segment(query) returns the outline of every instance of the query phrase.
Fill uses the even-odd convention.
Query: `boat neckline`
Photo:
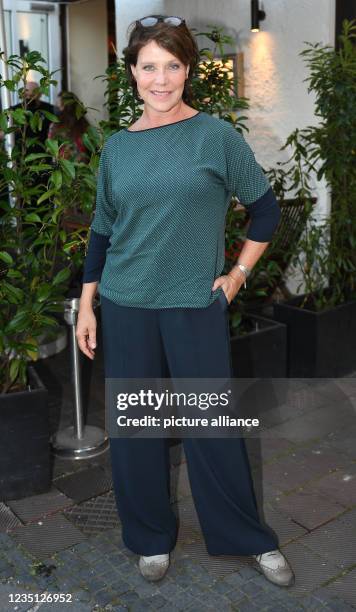
[[[201,111],[198,111],[197,113],[189,117],[170,123],[159,126],[156,126],[151,128],[147,128],[140,130],[129,130],[128,128],[124,128],[125,131],[129,133],[136,133],[145,132],[171,126],[172,125],[176,125],[176,124],[185,122],[190,120],[201,114]]]

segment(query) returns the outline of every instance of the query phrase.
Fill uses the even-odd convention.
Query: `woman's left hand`
[[[224,275],[216,278],[212,287],[212,291],[216,291],[220,286],[225,294],[225,295],[229,305],[239,291],[240,287],[244,284],[245,280],[243,277],[243,274],[241,274],[241,281],[240,278],[233,277],[229,275]]]

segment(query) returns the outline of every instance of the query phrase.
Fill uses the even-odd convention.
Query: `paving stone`
[[[233,588],[240,588],[242,585],[246,584],[246,578],[243,577],[240,572],[236,572],[225,577],[222,581],[222,583],[229,585]]]
[[[283,606],[284,605],[290,612],[304,612],[305,610],[302,605],[300,605],[296,599],[297,598],[290,598],[292,599],[288,602],[284,602]]]
[[[314,475],[321,475],[344,467],[350,464],[350,460],[349,456],[341,451],[335,449],[323,439],[322,441],[310,443],[295,450],[295,455],[298,461],[302,462]]]
[[[251,580],[245,584],[240,587],[241,591],[253,600],[256,597],[260,594],[264,592],[264,589],[259,585],[255,583]]]
[[[103,468],[99,467],[92,467],[94,468],[85,469],[78,472],[61,477],[54,481],[55,486],[66,495],[78,503],[89,499],[107,492],[111,489],[112,485],[111,477],[107,474]]]
[[[16,546],[15,547],[13,542],[13,545],[11,549],[7,549],[3,551],[3,557],[11,563],[15,565],[20,568],[27,568],[29,563],[32,563],[33,557],[27,550],[23,550]]]
[[[231,591],[227,592],[225,595],[226,598],[231,601],[234,605],[239,605],[237,604],[241,601],[246,601],[246,595],[240,588],[236,588]]]
[[[26,523],[41,519],[43,517],[59,511],[74,504],[73,500],[69,498],[53,486],[49,492],[41,494],[7,502],[12,511],[20,518],[22,522]]]
[[[195,598],[190,593],[190,592],[185,591],[181,593],[174,599],[174,604],[179,610],[183,610],[187,609],[190,605],[192,605],[196,603]],[[207,600],[209,600],[209,596],[210,594],[207,593]],[[207,602],[209,606],[209,601]]]
[[[355,563],[355,512],[349,511],[337,519],[317,529],[311,533],[304,536],[301,540],[304,546],[327,559],[336,566],[342,569],[349,567]]]
[[[210,597],[209,594],[204,602],[209,608],[209,609],[220,610],[224,612],[229,612],[234,609],[233,608],[232,602],[222,596],[221,595],[219,600],[213,599],[212,601]]]
[[[214,608],[210,606],[208,606],[204,603],[200,603],[198,602],[190,606],[186,609],[190,611],[188,612],[205,612],[208,610],[214,610]],[[171,612],[170,611],[167,606],[167,612]],[[161,612],[165,609],[163,608],[161,608]]]
[[[325,611],[325,609],[324,605],[311,594],[311,595],[305,597],[299,598],[298,599],[299,605],[303,608],[301,609],[306,610],[309,612],[317,612],[321,610]]]
[[[347,527],[355,530],[356,528],[356,507],[353,507],[353,508],[349,510],[339,517],[339,520],[347,526]]]
[[[337,419],[336,417],[334,404],[326,405],[308,414],[305,414],[273,428],[275,435],[284,438],[293,442],[306,442],[310,440],[322,438],[332,432],[353,425],[355,417],[349,406],[344,404],[338,404],[337,413]]]
[[[326,441],[333,447],[348,454],[352,460],[356,458],[355,440],[356,438],[356,423],[352,424],[350,423],[347,428],[332,432],[326,437]]]
[[[74,592],[73,593],[73,601],[86,602],[92,601],[91,600],[91,595],[89,591],[84,589],[81,589]]]
[[[207,572],[200,574],[196,574],[195,572],[191,572],[190,574],[194,580],[195,582],[199,582],[203,587],[207,587],[212,588],[215,579],[211,576],[209,572],[205,571]]]
[[[241,568],[239,571],[240,576],[246,581],[251,579],[255,580],[257,576],[257,573],[255,568],[254,565],[250,565],[252,566],[246,566]]]
[[[237,603],[238,604],[238,608],[237,608],[239,612],[251,612],[260,611],[259,606],[254,603],[255,602],[247,598]]]
[[[333,473],[329,474],[305,487],[305,490],[313,490],[347,507],[356,504],[356,464],[352,464]]]
[[[99,578],[96,576],[90,578],[90,581],[88,581],[88,589],[93,593],[97,592],[103,589],[106,585],[105,581],[101,578]]]
[[[287,492],[303,485],[312,479],[312,474],[305,469],[305,466],[296,459],[295,454],[292,454],[285,458],[281,458],[273,463],[265,465],[263,469],[263,475],[265,480],[281,492]]]
[[[315,388],[320,395],[324,396],[326,403],[337,401],[338,402],[347,400],[351,402],[353,401],[352,397],[356,396],[356,377],[353,375],[343,377],[321,380],[319,385],[318,383]]]
[[[267,411],[260,414],[260,420],[263,426],[271,427],[285,422],[308,413],[311,413],[322,406],[326,403],[325,397],[321,396],[317,391],[307,386],[301,387],[297,390],[287,389],[283,393],[283,388],[286,381],[278,381],[276,390],[279,397],[279,402],[277,399],[277,405]],[[288,380],[287,385],[290,384]]]
[[[154,609],[159,609],[163,606],[169,603],[165,597],[164,597],[159,593],[155,593],[151,597],[147,597],[143,600],[148,606]]]
[[[230,605],[230,599],[227,597],[210,589],[208,589],[206,593],[206,594],[202,600],[205,602],[210,606],[215,607],[215,609],[219,609],[220,608],[224,605]]]
[[[94,598],[93,598],[97,604],[101,604],[99,605],[105,606],[115,599],[115,595],[114,594],[111,590],[104,589],[95,593]]]
[[[306,529],[292,520],[291,518],[284,513],[279,511],[280,508],[278,500],[274,501],[273,506],[267,505],[265,506],[264,511],[265,520],[268,526],[274,530],[277,535],[280,546],[282,546],[289,542],[294,540],[307,533]],[[282,497],[278,499],[284,499]]]
[[[281,497],[278,502],[275,502],[275,507],[289,516],[307,530],[312,530],[329,521],[345,511],[345,507],[327,498],[309,490],[300,490],[295,493]]]
[[[61,515],[56,515],[46,518],[39,522],[26,525],[11,532],[11,535],[16,543],[22,545],[30,552],[38,557],[42,557],[47,556],[84,540],[85,536]]]
[[[323,612],[351,612],[356,609],[354,607],[347,604],[341,600],[339,599],[330,601],[323,609]]]
[[[1,533],[0,531],[0,550],[5,551],[3,550],[7,550],[13,548],[13,541],[11,537],[6,533]]]
[[[144,598],[148,596],[152,596],[153,594],[157,592],[159,583],[145,581],[145,582],[140,585],[136,585],[135,588],[135,592],[142,598]]]
[[[138,594],[135,591],[131,590],[133,591],[128,591],[124,593],[118,598],[120,603],[126,606],[131,606],[137,601],[140,599]]]
[[[68,604],[49,602],[51,603],[42,604],[39,609],[42,612],[63,612],[64,608],[63,607],[65,604],[66,606],[65,610],[70,610],[70,612],[88,612],[88,604],[83,602],[76,602],[71,604],[67,603]]]
[[[232,591],[235,587],[223,580],[218,580],[212,584],[211,589],[217,593],[221,594],[222,595],[226,595],[227,593]]]
[[[186,590],[189,594],[198,599],[206,600],[205,599],[209,591],[208,590],[205,585],[202,585],[197,582],[193,582]]]
[[[328,584],[328,589],[331,594],[336,596],[344,600],[348,605],[356,607],[356,568],[346,574],[335,579],[335,580]]]
[[[146,612],[148,607],[148,604],[144,601],[140,599],[136,602],[131,605],[133,606],[130,606],[130,611],[135,612]]]
[[[134,572],[133,571],[137,573],[138,569],[137,565],[134,565],[130,562],[125,562],[117,568],[121,576],[125,578]]]
[[[283,438],[271,439],[267,437],[261,438],[260,445],[260,451],[263,462],[266,462],[278,456],[283,456],[288,454],[295,449],[295,445],[288,440]]]
[[[183,589],[184,589],[190,586],[192,582],[192,577],[187,573],[182,573],[175,576],[175,582]]]
[[[254,603],[257,604],[260,610],[272,610],[274,611],[279,609],[283,605],[276,598],[272,597],[270,592],[262,591],[254,598]]]
[[[296,582],[294,586],[288,588],[288,593],[294,595],[305,595],[311,592],[339,573],[339,570],[332,555],[328,557],[321,557],[315,552],[305,546],[304,543],[311,535],[306,535],[298,542],[291,543],[282,548],[282,552],[285,554],[293,569],[296,577]]]
[[[95,549],[103,552],[106,554],[116,554],[120,549],[120,552],[124,552],[124,550],[121,550],[116,541],[112,541],[111,537],[106,535],[106,531],[99,533],[94,539],[89,537],[88,541]],[[125,553],[126,555],[130,554],[130,556],[137,556],[130,551],[130,553],[126,548]]]

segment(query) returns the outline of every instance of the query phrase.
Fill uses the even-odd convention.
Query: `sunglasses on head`
[[[185,23],[184,19],[176,16],[158,17],[149,16],[136,21],[136,24],[139,24],[144,27],[151,27],[155,25],[159,22],[163,22],[175,27],[177,27]]]

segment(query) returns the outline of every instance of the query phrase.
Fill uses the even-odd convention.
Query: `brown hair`
[[[162,21],[158,21],[156,25],[148,27],[143,27],[137,20],[129,25],[128,32],[133,25],[133,28],[129,37],[128,44],[123,50],[126,73],[134,95],[137,100],[141,101],[137,89],[137,84],[130,67],[130,64],[136,65],[139,52],[146,44],[153,40],[161,47],[167,50],[180,60],[185,66],[189,66],[188,78],[186,79],[182,97],[184,102],[191,103],[193,98],[191,85],[191,81],[197,64],[199,60],[199,50],[195,38],[184,22],[178,26],[172,26]],[[163,15],[150,15],[150,17],[166,17]]]

